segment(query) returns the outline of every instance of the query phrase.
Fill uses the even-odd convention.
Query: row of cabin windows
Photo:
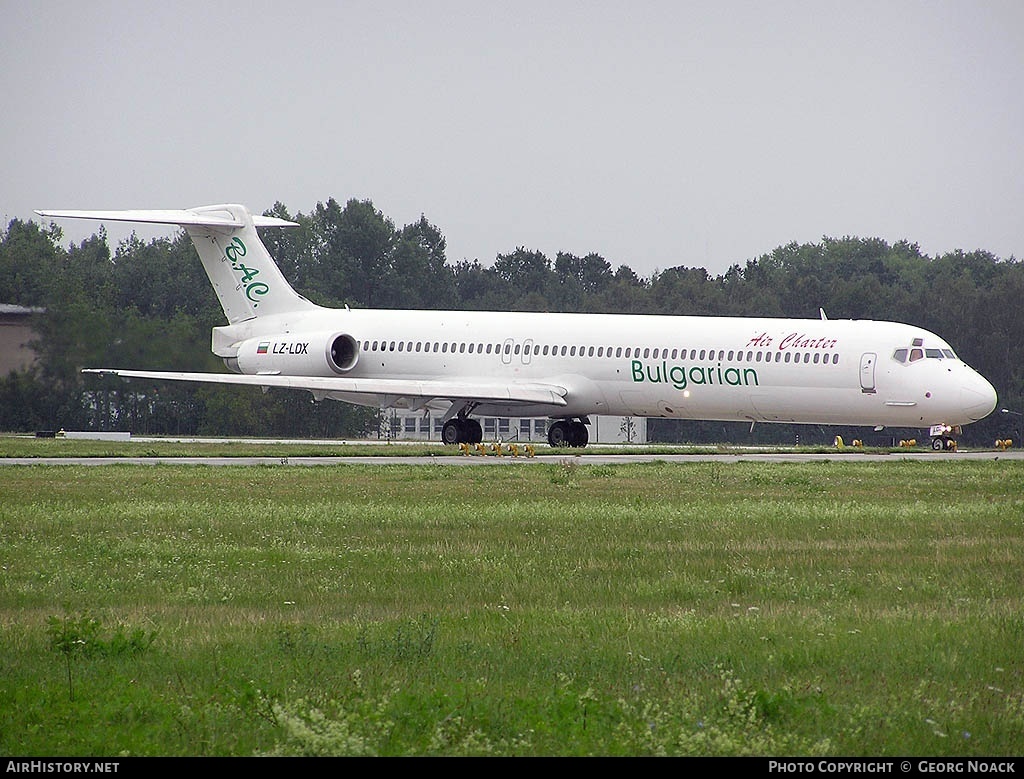
[[[690,360],[718,360],[755,362],[839,364],[839,353],[803,353],[731,350],[698,349],[659,348],[584,346],[555,346],[534,344],[525,347],[525,353],[537,356],[551,356],[662,359],[686,359],[688,352]],[[489,354],[524,355],[523,344],[498,344],[439,342],[363,341],[363,351],[387,351],[431,353]]]

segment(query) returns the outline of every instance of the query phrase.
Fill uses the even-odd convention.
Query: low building
[[[32,315],[43,313],[44,309],[36,307],[29,307],[0,303],[0,376],[5,376],[10,373],[26,370],[36,362],[37,356],[31,344],[36,335],[32,328]]]
[[[397,440],[441,440],[442,417],[436,414],[395,410],[386,410],[381,428],[381,437]],[[483,430],[483,441],[494,442],[546,443],[549,420],[545,418],[483,417],[479,418]],[[647,443],[647,419],[642,417],[592,416],[588,428],[590,444]]]

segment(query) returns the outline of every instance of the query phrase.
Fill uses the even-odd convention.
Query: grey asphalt
[[[1024,460],[1024,449],[994,450],[945,452],[924,451],[881,453],[839,451],[827,453],[760,452],[717,454],[581,454],[569,452],[536,456],[442,454],[426,456],[319,456],[167,457],[23,457],[0,458],[0,465],[103,465],[126,464],[150,465],[161,464],[224,466],[276,465],[281,466],[334,466],[350,464],[405,465],[451,465],[456,466],[554,464],[575,461],[582,465],[610,465],[653,462],[664,462],[681,464],[699,462],[831,462],[975,460]]]

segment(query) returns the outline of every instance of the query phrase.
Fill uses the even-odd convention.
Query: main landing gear
[[[481,424],[476,420],[461,416],[457,416],[449,420],[443,425],[441,435],[443,443],[447,445],[455,445],[463,443],[474,444],[482,442],[483,434]]]
[[[548,443],[555,448],[569,447],[582,448],[588,444],[589,436],[586,425],[588,421],[585,417],[577,420],[565,419],[556,421],[551,424],[548,431]],[[443,424],[441,435],[442,443],[446,445],[471,444],[481,443],[483,438],[482,427],[478,421],[462,414],[450,419]]]
[[[548,432],[548,441],[549,445],[556,448],[567,447],[574,447],[581,448],[587,445],[589,437],[585,422],[581,420],[559,420],[550,425]]]

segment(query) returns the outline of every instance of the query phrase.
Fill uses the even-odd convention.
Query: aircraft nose
[[[996,407],[998,400],[995,388],[982,376],[978,375],[963,385],[961,389],[961,397],[962,405],[967,415],[974,421],[978,421],[989,415]]]

